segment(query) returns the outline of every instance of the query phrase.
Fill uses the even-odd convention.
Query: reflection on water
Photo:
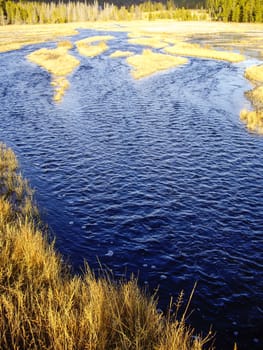
[[[203,44],[206,46],[212,46],[216,48],[222,48],[226,50],[230,50],[239,52],[240,51],[245,54],[258,59],[262,60],[263,56],[263,37],[262,33],[258,33],[252,32],[251,33],[247,32],[246,34],[236,33],[222,33],[200,34],[193,36],[193,41]]]
[[[160,307],[165,308],[171,295],[176,296],[182,288],[189,294],[195,281],[199,281],[192,305],[194,311],[190,320],[197,329],[209,329],[211,323],[217,331],[218,349],[233,349],[234,340],[238,342],[240,349],[262,349],[262,280],[263,161],[263,138],[247,132],[239,119],[239,111],[248,103],[242,94],[250,85],[243,77],[244,70],[250,61],[233,65],[225,62],[191,59],[187,65],[140,81],[133,81],[124,58],[112,60],[109,55],[118,49],[140,52],[141,48],[128,44],[126,34],[115,33],[119,40],[112,41],[110,50],[97,58],[91,59],[78,56],[77,52],[72,51],[81,61],[81,66],[70,76],[71,86],[60,106],[53,103],[49,75],[25,60],[25,56],[37,46],[1,55],[0,87],[1,107],[0,138],[14,149],[20,159],[23,171],[36,189],[36,196],[45,220],[56,234],[56,246],[77,270],[85,258],[95,270],[99,262],[113,271],[116,277],[132,273],[138,274],[140,284],[149,286],[151,290],[159,286]],[[88,34],[83,32],[76,40]]]

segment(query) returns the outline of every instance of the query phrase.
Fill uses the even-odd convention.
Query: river
[[[124,58],[111,59],[108,55],[116,49],[140,51],[142,47],[128,44],[126,33],[112,33],[118,40],[110,42],[110,50],[99,56],[91,59],[79,56],[76,49],[71,52],[82,61],[80,65],[69,78],[71,86],[60,104],[54,103],[49,73],[26,60],[27,54],[41,47],[54,47],[54,43],[29,46],[20,50],[0,54],[0,139],[14,149],[20,161],[22,171],[36,191],[36,199],[44,220],[56,237],[56,248],[78,273],[85,259],[95,271],[102,265],[117,278],[135,273],[140,284],[152,291],[158,288],[160,309],[166,309],[172,295],[175,299],[183,288],[187,300],[195,281],[197,286],[190,309],[192,313],[188,321],[199,330],[207,331],[211,327],[217,334],[217,349],[232,350],[235,341],[239,350],[262,349],[263,309],[263,270],[262,247],[263,221],[263,137],[249,133],[239,119],[240,109],[250,106],[243,93],[252,86],[243,76],[246,67],[259,62],[256,58],[248,57],[246,61],[237,64],[189,57],[188,64],[138,81],[134,81]],[[82,30],[79,36],[71,37],[73,41],[98,32]]]

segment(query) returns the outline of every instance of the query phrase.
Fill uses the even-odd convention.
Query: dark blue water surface
[[[263,311],[263,263],[262,250],[263,216],[263,137],[248,133],[245,127],[239,120],[239,110],[250,105],[243,94],[251,85],[242,77],[246,67],[257,62],[254,58],[238,64],[190,58],[187,65],[137,81],[132,79],[126,60],[108,58],[115,49],[141,51],[140,47],[128,44],[126,33],[113,33],[117,39],[109,42],[111,49],[95,59],[80,57],[74,49],[72,53],[81,60],[81,64],[69,78],[71,86],[60,104],[54,103],[49,74],[26,60],[25,56],[40,46],[54,47],[53,43],[33,46],[0,55],[0,138],[16,151],[23,172],[36,190],[36,197],[43,217],[56,236],[56,247],[77,271],[85,258],[95,270],[100,263],[111,269],[116,277],[136,273],[141,285],[148,285],[151,292],[159,286],[160,307],[165,309],[171,296],[176,297],[183,288],[187,299],[195,281],[199,281],[193,300],[190,322],[198,330],[208,331],[211,324],[217,333],[217,349],[232,350],[234,341],[238,343],[238,349],[262,349]],[[96,32],[84,31],[75,40]]]

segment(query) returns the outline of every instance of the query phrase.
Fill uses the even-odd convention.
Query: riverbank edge
[[[166,315],[157,310],[156,296],[150,296],[138,287],[136,279],[125,281],[115,281],[105,274],[97,278],[86,263],[83,276],[72,275],[59,254],[55,251],[54,242],[50,242],[41,222],[33,198],[33,192],[27,182],[19,172],[19,164],[13,151],[4,144],[0,142],[0,303],[0,335],[0,349],[9,349],[94,349],[137,349],[174,350],[179,348],[186,350],[200,350],[211,343],[211,333],[204,337],[194,335],[194,331],[186,322],[186,315],[192,295],[181,317],[178,319],[178,311],[182,303],[183,293],[179,294],[178,300],[172,305]]]
[[[242,109],[240,113],[240,119],[245,123],[248,130],[258,134],[263,135],[263,64],[259,65],[251,66],[246,69],[244,74],[245,78],[249,80],[254,86],[252,90],[247,91],[245,94],[248,100],[250,100],[253,107],[252,112],[246,109]]]

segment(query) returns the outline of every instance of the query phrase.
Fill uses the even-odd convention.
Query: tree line
[[[206,19],[207,15],[206,11],[194,11],[183,7],[179,9],[173,0],[169,0],[165,3],[148,1],[137,5],[125,6],[120,6],[105,3],[101,5],[96,0],[94,3],[78,2],[41,2],[0,0],[0,25],[7,24],[27,24],[62,23],[86,21],[111,20],[122,20],[145,19],[151,20],[158,19],[193,20]]]
[[[207,8],[209,12],[212,19],[232,22],[263,22],[263,0],[207,0]]]
[[[0,25],[9,24],[27,24],[62,23],[86,21],[111,20],[125,20],[144,19],[151,20],[160,19],[189,20],[204,20],[208,19],[237,22],[263,22],[263,0],[207,0],[206,9],[202,8],[202,0],[176,0],[180,3],[191,4],[194,6],[199,6],[199,10],[192,10],[184,6],[180,7],[174,0],[166,0],[166,3],[160,2],[149,1],[138,3],[142,0],[133,0],[136,2],[128,6],[130,0],[114,0],[115,4],[100,3],[96,0],[92,3],[77,1],[64,0],[64,2],[54,0],[54,2],[46,1],[28,1],[0,0]]]

